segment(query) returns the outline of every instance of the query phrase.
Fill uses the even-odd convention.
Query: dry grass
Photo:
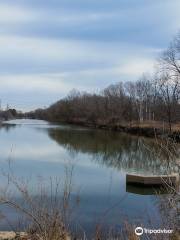
[[[0,204],[5,205],[10,208],[14,210],[25,218],[20,221],[26,220],[27,224],[25,231],[28,234],[21,239],[40,240],[65,240],[69,239],[69,226],[71,211],[71,206],[70,202],[71,194],[71,187],[72,169],[66,172],[66,179],[63,185],[64,186],[60,185],[60,181],[56,179],[54,180],[51,178],[48,183],[41,181],[37,183],[36,195],[32,192],[31,188],[27,182],[21,179],[17,179],[11,172],[7,174],[3,173],[3,174],[7,179],[7,185],[3,188],[1,188],[0,195]],[[20,201],[16,198],[12,196],[12,186],[15,190],[19,197]]]
[[[156,121],[146,121],[142,122],[132,122],[131,125],[133,127],[148,128],[153,128],[160,129],[169,130],[169,126],[168,123],[164,122]],[[175,123],[177,124],[172,124],[172,131],[180,131],[180,123]]]

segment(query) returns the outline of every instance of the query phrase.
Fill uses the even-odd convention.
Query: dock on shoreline
[[[178,186],[179,182],[179,174],[160,175],[146,175],[130,174],[126,174],[126,183],[137,184],[135,185],[152,186]]]

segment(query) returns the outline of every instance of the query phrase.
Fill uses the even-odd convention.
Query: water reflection
[[[178,168],[173,161],[174,159],[169,160],[169,151],[163,151],[161,146],[155,140],[139,137],[133,136],[126,134],[106,131],[96,130],[92,130],[86,129],[79,131],[75,129],[64,130],[54,129],[47,129],[49,136],[59,144],[65,148],[70,152],[76,154],[80,152],[88,154],[92,157],[92,160],[100,164],[108,167],[112,167],[120,170],[124,170],[127,172],[141,172],[145,173],[145,172],[153,174],[162,173],[173,172],[177,172]],[[174,154],[173,158],[177,157]]]
[[[7,132],[16,127],[16,125],[14,124],[9,124],[4,123],[0,124],[0,130],[1,128],[5,130],[7,131],[5,132]]]
[[[176,167],[174,163],[169,161],[165,151],[161,151],[154,140],[142,138],[125,134],[100,130],[95,130],[77,127],[50,124],[39,121],[29,123],[26,119],[26,121],[17,125],[9,125],[0,129],[0,150],[1,154],[0,159],[2,168],[5,164],[3,160],[8,159],[12,144],[13,148],[12,156],[14,173],[19,176],[32,177],[32,185],[36,184],[35,176],[39,176],[48,179],[53,176],[64,179],[64,160],[71,160],[75,165],[75,170],[73,176],[73,183],[76,188],[80,190],[80,207],[76,210],[79,223],[87,230],[91,231],[95,224],[94,220],[98,219],[103,216],[107,209],[111,209],[107,217],[107,224],[112,225],[121,224],[124,220],[123,214],[134,222],[141,221],[143,217],[143,223],[148,222],[148,214],[143,214],[149,211],[149,215],[152,216],[154,222],[155,216],[159,223],[159,211],[152,201],[158,196],[150,196],[150,192],[145,196],[136,193],[138,189],[126,188],[125,172],[144,172],[153,173],[164,172],[168,166],[170,171],[175,171]],[[13,219],[12,212],[9,212],[9,217]],[[112,205],[117,207],[112,209]]]

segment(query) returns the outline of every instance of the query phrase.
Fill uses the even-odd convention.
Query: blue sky
[[[74,88],[84,91],[97,92],[110,84],[120,81],[135,80],[139,78],[143,72],[152,72],[155,60],[159,55],[161,51],[167,47],[172,38],[180,28],[180,0],[174,0],[94,0],[0,0],[0,97],[4,107],[7,103],[11,106],[23,110],[28,110],[46,106],[67,95],[70,90]]]

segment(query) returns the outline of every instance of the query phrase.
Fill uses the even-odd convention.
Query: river
[[[126,219],[136,225],[143,224],[147,227],[152,219],[154,224],[161,224],[161,214],[158,204],[160,197],[155,194],[152,194],[151,190],[147,189],[130,186],[126,186],[126,173],[160,174],[177,170],[175,164],[166,160],[166,154],[161,152],[155,140],[109,131],[92,129],[76,126],[52,124],[44,121],[36,120],[14,120],[5,123],[0,129],[0,155],[1,169],[7,169],[10,161],[13,174],[19,177],[30,179],[32,186],[35,184],[37,179],[42,178],[47,180],[51,177],[57,177],[63,180],[65,177],[65,169],[73,166],[72,181],[73,182],[72,195],[79,194],[79,204],[75,209],[76,221],[86,232],[91,233],[98,222],[103,220],[104,226],[114,226],[118,228]],[[11,223],[15,225],[17,220],[16,213],[6,208],[2,208]],[[1,230],[9,229],[10,225],[5,220],[0,223]]]

